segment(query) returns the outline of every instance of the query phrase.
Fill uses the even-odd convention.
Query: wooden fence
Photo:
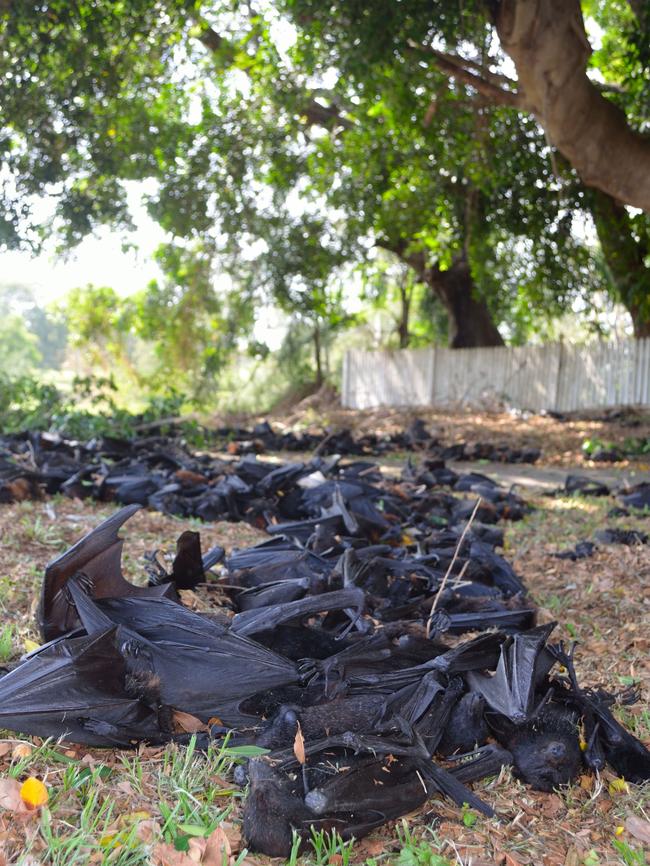
[[[381,406],[488,406],[498,403],[522,409],[559,411],[563,412],[628,405],[650,405],[650,338],[638,340],[630,339],[576,346],[559,343],[536,346],[467,349],[430,348],[426,349],[372,352],[357,350],[347,351],[343,364],[342,402],[345,407],[363,409]]]

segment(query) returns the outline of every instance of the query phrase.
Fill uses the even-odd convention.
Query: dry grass
[[[564,466],[604,466],[591,461],[583,455],[582,446],[586,439],[596,439],[621,445],[626,439],[650,437],[650,415],[629,410],[621,417],[607,420],[601,412],[599,416],[581,415],[570,416],[564,421],[541,415],[518,416],[506,411],[492,411],[456,408],[452,410],[417,409],[382,409],[362,411],[340,409],[337,401],[311,407],[304,401],[292,412],[269,416],[272,423],[280,429],[284,427],[310,427],[320,430],[331,425],[336,429],[348,427],[356,434],[371,433],[397,433],[406,428],[415,417],[422,418],[444,444],[487,442],[498,444],[504,443],[513,448],[529,447],[542,449],[541,464]],[[623,468],[631,465],[639,469],[650,469],[650,456],[614,464]],[[260,419],[238,418],[239,423],[248,424]]]
[[[172,747],[131,753],[41,745],[37,739],[9,736],[0,743],[0,776],[21,779],[30,773],[45,778],[52,797],[47,811],[22,818],[0,810],[0,857],[55,864],[97,863],[136,864],[174,862],[149,849],[151,832],[165,831],[168,840],[185,834],[181,827],[203,828],[206,834],[223,819],[233,850],[231,864],[237,860],[239,799],[233,797],[227,773],[235,757],[214,752],[205,759]],[[476,791],[496,808],[500,820],[488,820],[433,798],[422,812],[408,817],[408,832],[400,823],[357,843],[351,855],[352,862],[399,862],[401,866],[431,866],[438,863],[575,866],[643,863],[642,845],[625,826],[630,816],[649,817],[648,792],[635,787],[610,788],[614,775],[608,771],[599,780],[586,775],[568,789],[551,794],[533,793],[504,770],[498,778],[476,784]],[[648,695],[650,632],[650,547],[600,549],[593,558],[574,563],[550,558],[550,551],[566,548],[604,525],[639,525],[639,519],[607,520],[604,515],[612,503],[599,500],[537,499],[537,510],[523,522],[508,527],[507,553],[524,577],[541,609],[541,620],[559,619],[558,638],[579,639],[578,671],[583,683],[618,690],[633,679],[645,683],[644,701]],[[57,499],[0,507],[1,562],[0,595],[5,624],[15,624],[14,654],[22,653],[25,639],[36,640],[34,609],[44,565],[112,511],[112,506]],[[181,529],[197,524],[142,511],[125,527],[125,571],[131,580],[141,573],[142,552],[156,547],[171,550]],[[201,525],[205,546],[220,543],[228,549],[255,543],[264,536],[244,524]],[[646,742],[650,736],[650,715],[642,703],[621,712],[627,725]],[[343,866],[351,854],[345,851],[326,855],[315,853],[311,861]],[[248,856],[249,861],[263,863],[265,858]],[[37,748],[32,752],[22,744],[26,740]]]

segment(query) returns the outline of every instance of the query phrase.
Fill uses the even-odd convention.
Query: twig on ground
[[[426,627],[426,633],[427,639],[430,635],[430,630],[431,624],[438,602],[457,559],[465,538],[475,518],[482,501],[480,495],[470,517],[461,535],[455,550],[454,554],[433,601]]]

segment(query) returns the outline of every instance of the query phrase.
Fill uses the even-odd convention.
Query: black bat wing
[[[0,725],[5,728],[43,737],[63,738],[70,741],[99,746],[130,745],[139,740],[158,740],[165,737],[159,726],[157,713],[145,703],[128,695],[125,685],[127,672],[124,659],[117,647],[119,640],[118,630],[114,627],[94,635],[57,641],[32,654],[29,658],[0,680]]]
[[[158,596],[173,592],[171,585],[156,587],[136,587],[125,580],[121,567],[121,557],[123,542],[118,535],[120,527],[139,510],[140,505],[130,505],[121,509],[103,522],[46,567],[37,618],[43,638],[48,641],[67,633],[77,627],[78,623],[65,591],[68,580],[76,573],[83,572],[92,584],[94,597],[147,596]]]
[[[536,686],[539,681],[541,672],[548,663],[547,671],[553,663],[552,658],[543,652],[549,635],[556,623],[552,623],[513,636],[501,645],[501,655],[494,675],[490,676],[474,670],[466,672],[466,680],[471,690],[481,695],[492,710],[506,717],[516,724],[522,724],[529,720],[533,707]]]
[[[238,614],[232,619],[232,630],[241,635],[252,635],[258,632],[265,631],[278,625],[321,612],[351,608],[356,608],[355,620],[361,615],[365,602],[365,595],[363,591],[357,588],[349,588],[307,597],[290,602],[267,607],[248,610]]]

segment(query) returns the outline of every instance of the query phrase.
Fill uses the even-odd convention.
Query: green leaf
[[[260,747],[249,745],[244,746],[228,747],[227,750],[228,754],[239,757],[255,757],[268,754],[270,750]]]
[[[178,829],[182,830],[182,831],[190,836],[197,836],[199,837],[207,835],[207,829],[202,825],[188,823],[188,824],[178,824]]]

